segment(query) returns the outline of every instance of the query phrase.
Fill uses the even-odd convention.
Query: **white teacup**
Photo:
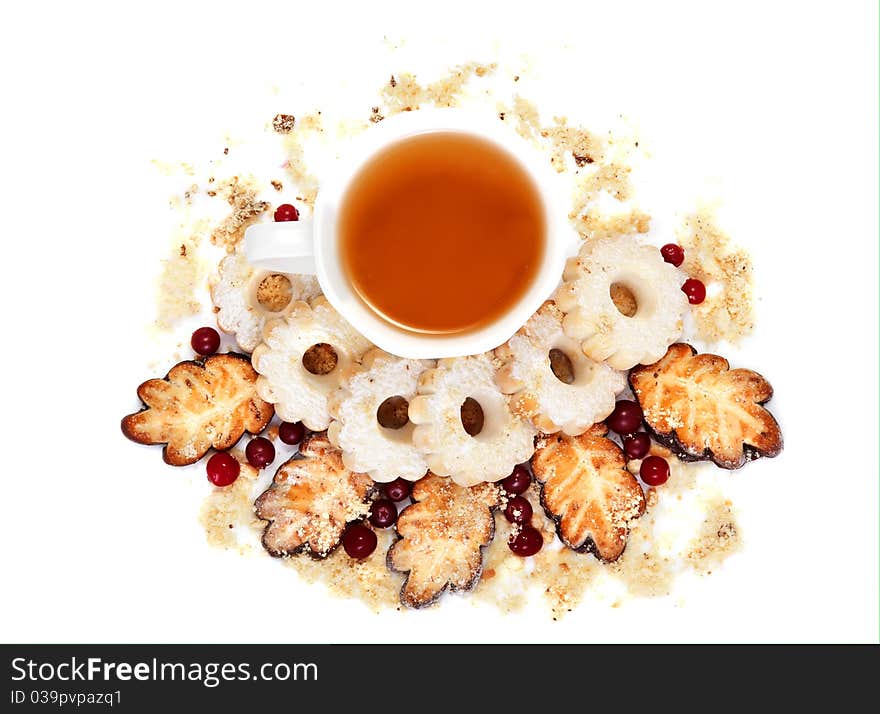
[[[321,177],[319,193],[312,218],[291,222],[268,222],[253,225],[246,230],[244,247],[247,259],[256,268],[288,273],[315,274],[328,301],[370,341],[387,352],[408,358],[440,358],[481,353],[494,348],[508,340],[555,290],[560,281],[566,258],[577,250],[577,238],[568,221],[567,191],[545,157],[504,122],[458,109],[439,109],[402,113],[384,120],[355,138],[329,175]],[[466,333],[436,334],[409,331],[385,320],[358,296],[343,270],[339,247],[338,221],[341,205],[352,178],[378,152],[401,139],[430,132],[461,132],[487,140],[502,149],[521,165],[533,181],[543,207],[545,223],[545,247],[542,261],[532,281],[518,301],[491,323]]]

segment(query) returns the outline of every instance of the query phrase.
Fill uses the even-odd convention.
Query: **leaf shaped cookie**
[[[325,558],[337,547],[348,523],[362,519],[369,513],[370,505],[369,497],[374,484],[367,475],[349,471],[342,462],[341,452],[331,444],[323,432],[309,435],[301,444],[298,455],[290,459],[279,468],[270,487],[258,497],[255,503],[255,510],[259,518],[270,521],[263,534],[262,544],[272,556],[284,556],[304,552],[317,559]]]
[[[558,535],[566,546],[580,552],[589,551],[605,562],[615,561],[624,551],[631,522],[645,512],[644,494],[635,477],[626,470],[624,456],[619,446],[605,436],[608,428],[603,424],[597,424],[580,436],[555,435],[542,437],[531,461],[533,472],[542,485],[541,502],[547,515],[556,522]]]
[[[257,374],[246,356],[234,353],[209,356],[203,361],[184,361],[174,366],[164,379],[150,379],[139,386],[137,393],[145,406],[142,411],[123,417],[121,428],[126,437],[141,444],[166,444],[162,456],[169,465],[180,466],[196,463],[212,447],[218,450],[230,449],[246,431],[255,435],[264,429],[274,414],[273,406],[258,397],[256,389]]]
[[[713,354],[697,354],[695,348],[683,343],[671,345],[664,357],[656,363],[635,368],[630,374],[630,384],[642,408],[647,425],[659,442],[667,446],[684,460],[710,460],[724,469],[735,469],[760,456],[773,457],[779,454],[784,446],[780,428],[774,417],[763,406],[773,395],[772,387],[759,373],[745,369],[730,369],[727,359]]]
[[[388,551],[387,562],[392,571],[408,573],[400,594],[401,603],[409,607],[418,608],[430,605],[448,588],[452,591],[467,591],[475,586],[482,572],[482,547],[487,545],[494,537],[494,517],[491,510],[500,503],[500,490],[496,484],[483,483],[470,487],[459,486],[449,478],[441,477],[429,472],[427,476],[415,483],[412,494],[414,503],[403,510],[397,521],[397,532],[401,538]]]

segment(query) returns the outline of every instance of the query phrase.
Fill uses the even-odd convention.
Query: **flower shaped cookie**
[[[289,313],[296,301],[309,301],[321,293],[315,276],[272,273],[253,269],[243,255],[233,254],[223,258],[218,267],[218,273],[211,278],[210,289],[212,301],[217,311],[217,323],[221,330],[234,335],[240,348],[247,352],[252,352],[262,339],[262,331],[267,320],[284,316]]]
[[[343,461],[350,470],[367,473],[376,482],[390,482],[399,477],[412,481],[422,478],[428,470],[424,455],[412,444],[413,424],[409,422],[408,411],[409,401],[415,396],[419,378],[426,370],[434,366],[434,361],[397,358],[375,348],[364,356],[362,365],[353,365],[341,375],[341,387],[330,399],[329,410],[334,419],[328,430],[328,438],[342,450]]]
[[[573,435],[580,434],[609,415],[615,406],[615,395],[622,391],[626,384],[624,376],[604,363],[598,363],[582,354],[579,343],[563,333],[562,324],[563,314],[553,302],[546,302],[506,344],[496,349],[496,356],[504,363],[495,377],[503,392],[514,395],[511,402],[514,411],[529,417],[543,433],[554,433],[560,431]]]
[[[640,363],[647,364],[659,360],[682,332],[684,314],[689,302],[680,288],[685,278],[678,269],[664,261],[656,248],[638,243],[630,236],[584,243],[577,257],[569,260],[563,276],[564,282],[554,299],[566,315],[562,323],[565,334],[580,342],[584,353],[593,360],[606,362],[616,369],[626,370]],[[622,292],[634,301],[631,311],[622,312],[612,297],[613,292]]]
[[[283,420],[290,422],[301,421],[309,430],[320,431],[329,427],[331,419],[328,407],[328,397],[339,387],[341,374],[352,364],[357,362],[371,345],[322,297],[317,297],[311,305],[304,302],[295,302],[286,318],[267,322],[264,331],[264,342],[255,349],[252,358],[253,366],[260,375],[257,381],[257,392],[265,400],[275,405],[276,411]]]
[[[408,418],[417,425],[413,432],[413,443],[426,454],[426,461],[432,473],[451,477],[458,485],[471,486],[481,482],[492,482],[507,477],[516,465],[527,460],[533,453],[536,430],[531,423],[514,412],[507,397],[499,389],[494,380],[495,367],[489,353],[473,356],[440,360],[436,368],[425,372],[420,379],[418,394],[410,403]]]

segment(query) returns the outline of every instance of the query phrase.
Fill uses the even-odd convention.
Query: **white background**
[[[2,424],[5,435],[0,500],[4,584],[0,591],[0,639],[7,641],[660,641],[876,641],[878,636],[877,347],[877,5],[871,2],[561,3],[535,3],[233,3],[6,3],[0,20],[2,183]],[[118,419],[136,406],[134,391],[152,359],[167,368],[172,349],[148,335],[158,261],[168,248],[173,219],[167,207],[168,189],[148,160],[215,157],[226,136],[258,132],[284,102],[308,108],[350,96],[367,108],[390,71],[435,72],[471,58],[528,68],[523,94],[573,118],[598,123],[623,114],[635,121],[654,150],[656,175],[680,200],[723,196],[726,228],[753,253],[757,273],[759,329],[740,356],[771,379],[777,392],[773,404],[787,438],[782,457],[752,464],[732,478],[746,550],[679,598],[628,601],[617,610],[589,601],[558,624],[540,610],[505,616],[455,597],[433,611],[375,616],[358,602],[334,601],[266,558],[244,558],[208,548],[195,518],[202,473],[184,474],[162,465],[158,449],[135,448],[120,436]],[[176,344],[189,336],[186,325],[173,335]]]

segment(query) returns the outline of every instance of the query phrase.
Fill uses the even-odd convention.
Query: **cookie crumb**
[[[295,125],[295,118],[293,115],[280,113],[275,115],[272,121],[273,130],[277,133],[282,134],[287,134],[291,132]]]
[[[691,306],[699,338],[711,344],[723,339],[735,343],[750,333],[754,326],[752,277],[753,271],[750,256],[745,250],[732,244],[729,236],[718,227],[714,209],[705,207],[685,217],[684,225],[677,233],[678,242],[684,248],[685,260],[681,268],[687,274],[702,281],[709,289],[706,300],[701,305]]]
[[[232,209],[231,213],[216,226],[210,237],[212,244],[226,248],[228,252],[232,252],[243,237],[245,229],[261,214],[269,209],[270,203],[257,199],[257,187],[254,178],[241,178],[236,175],[218,185],[217,194],[226,200]]]

